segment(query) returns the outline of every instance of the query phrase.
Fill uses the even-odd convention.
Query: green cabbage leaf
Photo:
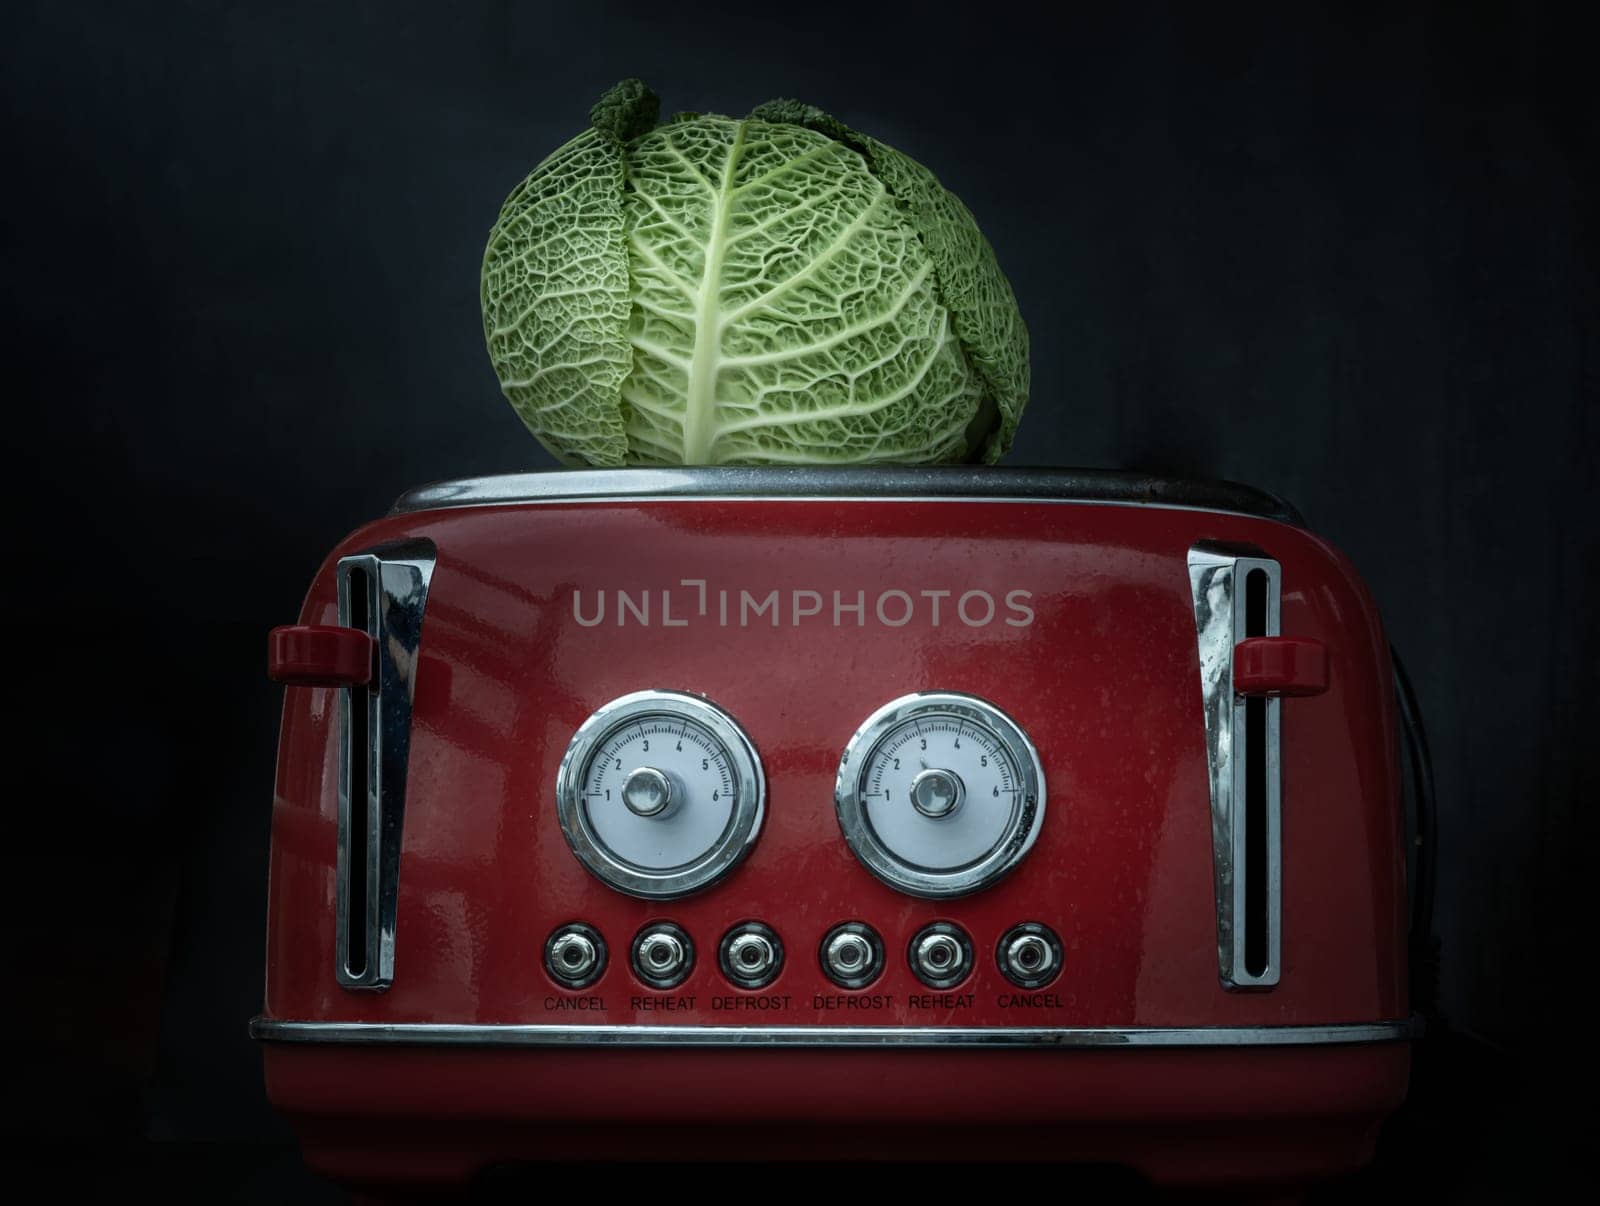
[[[924,463],[999,459],[1009,448],[1029,391],[1028,336],[1010,287],[969,211],[921,164],[797,101],[770,101],[744,119],[686,113],[657,126],[657,100],[639,81],[623,81],[593,108],[590,128],[541,163],[506,200],[485,251],[481,296],[487,345],[504,393],[526,425],[560,461],[575,465]]]

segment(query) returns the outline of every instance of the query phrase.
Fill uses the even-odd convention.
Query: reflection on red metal
[[[372,671],[373,640],[365,631],[335,625],[294,625],[275,628],[268,635],[268,676],[272,681],[290,685],[339,687],[369,683]]]
[[[1407,1018],[1402,821],[1390,660],[1374,603],[1344,557],[1312,533],[1275,519],[1175,507],[974,499],[601,498],[465,507],[388,516],[350,535],[314,581],[299,618],[311,631],[336,622],[336,558],[420,536],[439,550],[421,630],[397,891],[394,984],[383,993],[345,991],[334,978],[341,712],[323,692],[286,692],[274,804],[265,1017],[282,1021],[562,1026],[1238,1028],[1358,1024]],[[356,1185],[459,1179],[491,1162],[549,1156],[722,1159],[729,1150],[782,1157],[1007,1159],[1022,1150],[1126,1163],[1159,1182],[1284,1185],[1359,1166],[1407,1085],[1408,1045],[1046,1049],[349,1046],[266,1042],[268,1092],[297,1128],[313,1166]],[[556,817],[557,768],[576,730],[602,704],[643,688],[703,694],[738,720],[759,754],[767,779],[766,820],[749,856],[719,884],[681,900],[640,901],[607,887],[574,858]],[[969,692],[1004,710],[1037,746],[1049,800],[1037,843],[1012,874],[974,895],[935,902],[903,895],[872,876],[843,841],[833,801],[840,754],[858,726],[885,702],[915,691]],[[1282,978],[1269,992],[1228,992],[1219,981],[1212,814],[1196,612],[1185,555],[1199,541],[1258,548],[1282,567],[1281,627],[1302,637],[1239,643],[1237,690],[1318,691],[1282,728]],[[977,954],[972,974],[949,991],[927,990],[906,962],[910,937],[934,920],[961,926]],[[698,952],[688,979],[669,992],[650,989],[630,966],[629,938],[657,919],[680,925]],[[855,919],[881,934],[887,967],[871,985],[847,991],[825,978],[817,953],[824,934]],[[996,944],[1020,921],[1047,925],[1061,940],[1063,971],[1040,990],[1020,991],[997,967]],[[787,955],[777,979],[757,991],[734,987],[718,965],[719,938],[750,919],[772,928]],[[585,989],[566,989],[542,965],[546,937],[574,920],[593,927],[610,948],[604,974]]]
[[[679,1161],[737,1154],[740,1160],[1072,1163],[1129,1166],[1156,1184],[1224,1190],[1218,1201],[1267,1200],[1240,1191],[1289,1187],[1348,1172],[1371,1159],[1378,1123],[1406,1095],[1408,1059],[1405,1045],[1218,1050],[930,1051],[830,1050],[381,1050],[267,1046],[267,1091],[279,1108],[290,1110],[307,1163],[327,1177],[381,1191],[461,1185],[493,1161]]]
[[[1233,687],[1238,695],[1305,696],[1320,695],[1329,689],[1329,659],[1327,646],[1320,640],[1294,637],[1266,636],[1248,638],[1239,642],[1235,649]]]

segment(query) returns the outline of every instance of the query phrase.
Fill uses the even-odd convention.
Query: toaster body
[[[1048,470],[568,470],[426,487],[340,544],[316,575],[296,627],[274,636],[274,666],[286,689],[273,816],[265,1011],[256,1019],[271,1100],[293,1123],[314,1168],[365,1188],[461,1181],[493,1164],[550,1159],[1040,1159],[1122,1164],[1161,1184],[1286,1186],[1360,1166],[1408,1082],[1404,833],[1389,653],[1371,597],[1344,558],[1271,497],[1235,487]]]

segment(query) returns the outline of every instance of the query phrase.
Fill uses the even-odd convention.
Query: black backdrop
[[[1540,5],[1134,8],[1050,15],[992,5],[961,12],[751,6],[736,10],[586,5],[19,4],[0,17],[7,141],[4,361],[15,496],[10,524],[14,707],[7,888],[25,986],[9,1003],[26,1025],[32,1128],[59,1138],[281,1141],[243,1025],[260,1001],[269,803],[279,693],[262,678],[264,630],[292,618],[315,565],[337,538],[419,481],[548,465],[500,397],[481,343],[477,261],[501,198],[532,164],[582,126],[591,99],[620,76],[640,74],[676,109],[740,112],[776,94],[809,99],[929,164],[978,216],[1014,285],[1033,336],[1035,393],[1012,462],[1133,468],[1235,478],[1283,493],[1364,572],[1417,682],[1437,757],[1443,831],[1438,901],[1444,1017],[1531,1067],[1563,1005],[1576,951],[1595,786],[1596,557],[1596,168],[1589,45],[1561,12]]]

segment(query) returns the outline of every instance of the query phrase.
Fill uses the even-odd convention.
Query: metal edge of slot
[[[336,979],[343,988],[376,991],[387,989],[393,981],[398,884],[413,696],[422,623],[437,552],[431,540],[413,539],[378,546],[340,559],[336,569],[339,624],[350,624],[350,574],[362,570],[367,580],[367,629],[377,647],[375,684],[347,688],[341,691],[336,872]],[[366,791],[365,906],[365,963],[359,971],[350,970],[350,929],[352,778],[353,758],[361,754],[351,748],[351,709],[358,697],[367,709]]]
[[[1210,791],[1219,973],[1222,985],[1229,990],[1268,990],[1280,982],[1282,921],[1280,699],[1263,699],[1265,752],[1266,896],[1266,960],[1260,972],[1252,973],[1246,965],[1248,935],[1243,931],[1249,885],[1246,877],[1248,834],[1244,804],[1247,788],[1247,704],[1233,692],[1234,648],[1247,634],[1243,584],[1248,573],[1260,569],[1268,574],[1266,635],[1278,635],[1281,591],[1279,564],[1255,549],[1203,543],[1189,549],[1188,566],[1195,609]]]
[[[1304,520],[1293,506],[1273,494],[1234,482],[1175,479],[1121,471],[987,466],[875,466],[819,467],[733,466],[637,467],[610,469],[560,469],[433,482],[405,492],[395,503],[390,514],[479,506],[574,502],[765,499],[990,502],[1047,502],[1149,507],[1242,515],[1303,527]]]
[[[483,1047],[716,1047],[727,1048],[827,1047],[1119,1049],[1134,1048],[1223,1048],[1347,1045],[1406,1041],[1422,1033],[1419,1019],[1336,1024],[1227,1027],[996,1027],[792,1026],[552,1025],[337,1022],[292,1021],[257,1017],[250,1024],[250,1036],[260,1041],[308,1044]]]

